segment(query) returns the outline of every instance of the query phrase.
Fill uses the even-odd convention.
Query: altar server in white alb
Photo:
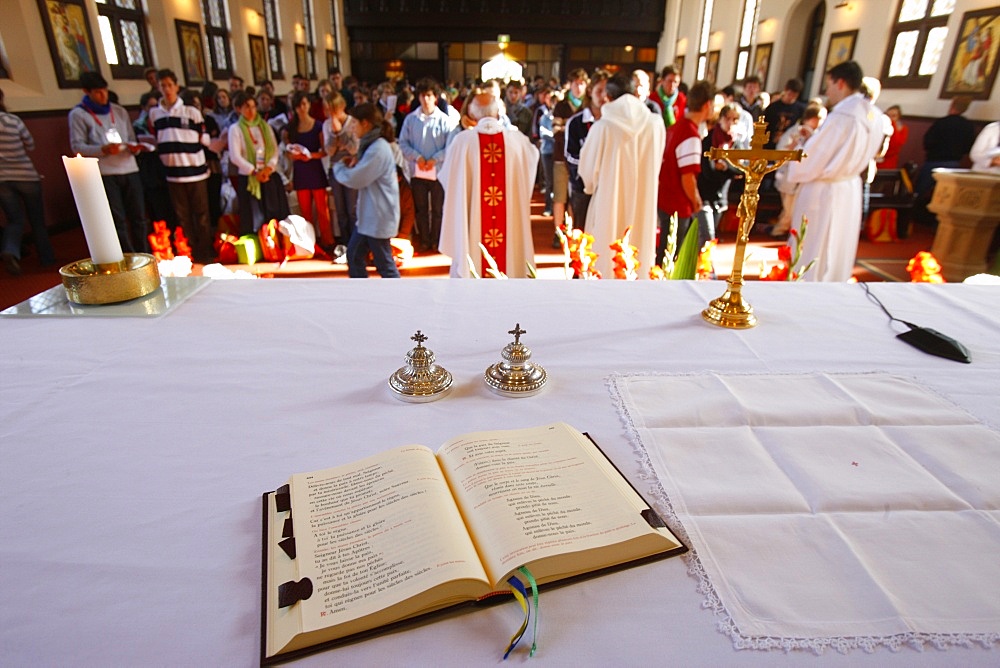
[[[598,255],[595,265],[603,276],[613,276],[612,252],[608,246],[624,235],[626,229],[631,227],[630,242],[638,249],[639,277],[648,277],[648,269],[655,263],[657,220],[657,198],[660,166],[665,146],[665,128],[660,116],[651,113],[635,94],[632,78],[626,74],[617,74],[608,81],[605,91],[609,101],[602,106],[600,119],[594,123],[581,150],[578,172],[584,183],[586,192],[593,195],[588,209],[585,230],[594,237],[594,248]]]
[[[1000,174],[1000,123],[994,122],[985,126],[976,139],[970,151],[969,155],[972,162],[972,170]]]
[[[480,276],[487,276],[488,261],[479,248],[482,243],[502,273],[511,278],[525,278],[534,263],[530,218],[530,204],[539,155],[538,150],[527,137],[515,128],[504,129],[499,120],[499,103],[493,94],[486,93],[475,96],[467,111],[477,125],[459,133],[448,148],[448,158],[439,174],[446,193],[439,250],[452,258],[451,277],[472,277],[470,262]]]
[[[818,281],[848,281],[851,277],[856,257],[862,216],[862,186],[861,175],[881,148],[884,138],[881,112],[859,92],[863,76],[860,66],[853,60],[832,67],[826,74],[826,95],[830,104],[834,105],[825,122],[804,145],[805,158],[801,161],[788,163],[787,181],[801,184],[792,214],[792,225],[797,230],[801,228],[802,217],[806,215],[808,226],[803,246],[801,265],[817,260],[812,269],[803,276],[803,280]]]

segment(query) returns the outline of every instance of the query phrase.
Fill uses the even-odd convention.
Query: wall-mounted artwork
[[[295,44],[294,48],[296,64],[296,71],[304,77],[309,78],[310,74],[307,62],[306,48],[304,44]]]
[[[10,63],[2,40],[0,40],[0,79],[11,79],[12,77]]]
[[[758,44],[755,53],[751,73],[759,77],[761,82],[761,90],[769,90],[767,81],[773,45],[771,42],[767,44]]]
[[[93,36],[88,20],[83,0],[37,0],[58,83],[59,88],[78,88],[81,74],[88,71],[99,72],[98,63]]]
[[[263,81],[268,80],[268,71],[266,50],[264,37],[259,35],[248,35],[250,51],[252,72],[253,80],[255,85],[260,85]]]
[[[1000,45],[1000,7],[964,13],[961,25],[947,70],[947,75],[940,94],[940,98],[951,98],[957,95],[967,95],[974,99],[989,99],[997,74],[997,58]]]
[[[830,38],[830,42],[823,72],[823,74],[836,65],[848,61],[852,58],[858,34],[858,30],[849,31],[831,34]]]
[[[705,80],[715,84],[717,79],[720,56],[720,50],[708,52],[705,74]]]
[[[207,83],[207,71],[204,44],[200,25],[196,23],[175,19],[185,85],[189,87],[194,86],[201,86]]]
[[[679,56],[675,56],[674,63],[678,73],[678,79],[683,81],[684,74],[685,56],[680,54]]]

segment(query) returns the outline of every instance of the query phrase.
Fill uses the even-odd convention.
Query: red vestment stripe
[[[506,190],[505,173],[505,146],[502,132],[495,134],[479,134],[480,152],[480,170],[481,242],[495,261],[499,271],[506,274],[507,223],[505,194]],[[486,277],[489,264],[484,255],[482,262],[481,275]]]

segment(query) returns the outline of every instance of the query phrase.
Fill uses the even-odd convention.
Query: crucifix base
[[[702,318],[708,322],[721,327],[733,329],[749,329],[757,325],[757,319],[753,312],[752,306],[743,299],[741,291],[742,287],[742,279],[739,283],[729,282],[729,286],[723,295],[711,301],[706,309],[702,310]]]

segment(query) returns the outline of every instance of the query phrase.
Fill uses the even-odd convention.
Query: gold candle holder
[[[740,221],[733,265],[727,288],[723,295],[711,301],[706,309],[702,310],[702,316],[707,322],[722,327],[734,329],[746,329],[754,327],[758,322],[751,305],[742,296],[744,260],[750,231],[754,225],[759,197],[759,189],[763,176],[776,170],[788,161],[800,161],[805,155],[802,150],[784,151],[763,148],[769,137],[763,117],[759,117],[755,124],[750,149],[729,149],[713,148],[704,154],[711,160],[723,160],[745,175],[745,188],[736,213]]]
[[[79,304],[90,305],[110,304],[132,300],[147,295],[160,287],[160,278],[155,257],[145,253],[126,253],[122,262],[109,264],[96,264],[89,258],[68,264],[60,268],[59,273],[69,301]]]

